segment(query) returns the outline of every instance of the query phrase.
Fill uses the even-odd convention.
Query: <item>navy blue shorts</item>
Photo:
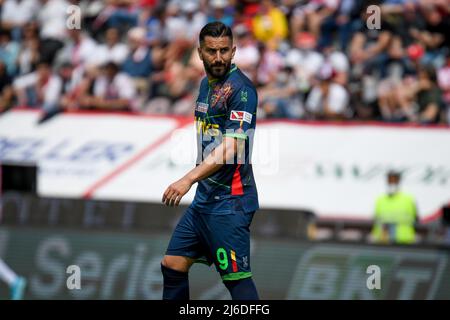
[[[223,280],[237,280],[247,278],[252,276],[250,266],[250,225],[253,218],[254,212],[246,213],[243,211],[235,210],[225,214],[223,213],[217,214],[200,212],[191,206],[186,211],[178,223],[174,231],[165,255],[186,256],[197,260],[195,262],[202,262],[208,265],[214,263]]]

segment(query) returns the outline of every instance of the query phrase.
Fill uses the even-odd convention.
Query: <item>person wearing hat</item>
[[[416,241],[415,225],[418,221],[418,216],[416,202],[413,195],[400,191],[401,172],[390,170],[387,174],[387,191],[377,198],[375,204],[375,211],[374,224],[371,233],[372,240],[376,243],[382,243],[411,244]]]

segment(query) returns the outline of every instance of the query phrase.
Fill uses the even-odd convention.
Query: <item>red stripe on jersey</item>
[[[237,264],[236,260],[232,260],[232,268],[233,272],[237,272],[238,270]]]
[[[241,181],[241,177],[239,169],[241,165],[239,163],[234,173],[232,182],[231,191],[231,195],[242,195],[244,194],[243,190],[243,186]]]
[[[232,249],[231,251],[231,256],[232,264],[232,268],[233,272],[237,272],[238,270],[237,264],[236,261],[236,255],[234,251]]]

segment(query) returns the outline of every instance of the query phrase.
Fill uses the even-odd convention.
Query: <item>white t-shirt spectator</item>
[[[328,56],[326,60],[330,63],[334,70],[338,72],[348,72],[349,70],[349,61],[346,55],[342,52],[338,51],[334,51]]]
[[[60,77],[56,75],[52,75],[48,81],[41,87],[44,92],[44,99],[43,103],[49,105],[56,105],[59,101],[60,96],[61,98],[62,88],[62,81]],[[37,72],[33,72],[26,75],[17,78],[13,83],[13,87],[16,89],[23,90],[27,88],[37,86],[39,78]]]
[[[46,38],[57,39],[62,41],[66,36],[66,32],[67,28],[66,24],[67,16],[67,8],[71,4],[64,0],[48,0],[41,8],[38,14],[38,20],[41,26],[41,38],[45,39]]]
[[[238,46],[234,57],[234,62],[240,67],[248,68],[256,66],[260,58],[260,55],[256,45],[248,45],[244,47],[242,47]]]
[[[264,84],[268,84],[269,81],[273,80],[273,78],[282,68],[284,63],[283,58],[279,52],[275,51],[266,51],[261,58],[261,61],[258,67],[257,74],[257,79],[259,83]]]
[[[347,92],[344,87],[340,85],[335,83],[330,83],[329,91],[326,102],[328,106],[330,111],[339,114],[343,114],[345,111],[349,101],[349,96]],[[315,86],[310,93],[306,102],[306,107],[308,111],[315,113],[324,111],[323,108],[324,104],[322,91],[319,86]]]
[[[38,4],[37,0],[25,0],[21,1],[15,0],[6,0],[3,5],[1,14],[1,18],[3,22],[8,23],[12,23],[22,25],[29,21],[31,21],[38,8]]]
[[[120,71],[111,82],[105,76],[101,76],[95,80],[94,87],[94,95],[106,99],[128,99],[130,102],[130,107],[135,108],[136,89],[133,80],[126,74]]]
[[[95,58],[88,62],[94,63],[100,65],[109,62],[113,62],[119,65],[121,65],[127,57],[129,52],[128,46],[123,43],[118,43],[111,47],[107,46],[109,45],[103,44],[98,46],[96,51]]]
[[[438,84],[443,93],[443,100],[444,100],[446,104],[450,105],[450,66],[448,65],[447,65],[438,70],[437,75]]]
[[[74,41],[67,42],[61,51],[58,56],[58,61],[68,61],[76,67],[81,67],[87,64],[95,64],[97,61],[97,50],[98,46],[96,42],[89,35],[83,34],[81,39],[79,43],[75,43]]]
[[[296,75],[298,79],[304,79],[306,82],[309,78],[317,73],[323,64],[325,59],[323,55],[316,51],[311,50],[305,51],[294,48],[290,50],[285,58],[286,64],[294,68]]]

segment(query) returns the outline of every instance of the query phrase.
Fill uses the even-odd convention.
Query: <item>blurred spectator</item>
[[[444,105],[442,119],[444,121],[448,124],[450,124],[450,52],[447,52],[446,62],[444,66],[438,70],[437,76],[438,80],[438,84],[442,92],[443,101]]]
[[[256,79],[256,70],[260,57],[257,44],[254,40],[251,32],[245,24],[240,24],[235,27],[234,32],[236,40],[235,44],[237,49],[234,58],[235,63],[237,64],[241,71],[242,71],[251,79]]]
[[[329,64],[325,64],[319,71],[317,75],[318,84],[314,86],[306,101],[306,110],[309,118],[316,119],[322,119],[329,120],[342,119],[345,117],[348,106],[349,96],[344,87],[332,81],[335,75],[334,69]]]
[[[436,74],[434,68],[430,67],[421,67],[419,70],[417,79],[413,82],[406,84],[398,92],[398,102],[405,115],[410,121],[422,123],[422,124],[437,123],[439,119],[442,103],[440,90],[437,85],[436,80]]]
[[[316,50],[317,42],[315,37],[311,34],[306,32],[302,32],[297,34],[293,48],[288,51],[286,58],[286,63],[294,69],[299,86],[302,91],[306,92],[310,90],[315,77],[324,62],[324,56]]]
[[[189,41],[193,44],[195,44],[198,38],[201,28],[205,25],[207,20],[207,16],[200,10],[198,2],[193,0],[182,1],[181,10],[184,15],[185,24],[186,28],[183,30],[184,36]]]
[[[22,31],[26,23],[32,20],[36,13],[38,8],[39,0],[5,0],[2,7],[1,14],[1,27],[6,30],[10,31],[13,39],[16,41],[20,41]]]
[[[57,103],[53,105],[49,105],[43,109],[43,112],[38,122],[42,123],[52,118],[52,117],[65,110],[69,110],[73,106],[68,102],[71,98],[73,103],[73,100],[75,98],[73,94],[77,84],[78,78],[74,77],[74,68],[72,64],[68,63],[64,63],[58,70],[57,79],[59,83],[57,87],[54,87],[59,89],[59,94]]]
[[[423,9],[426,22],[425,30],[411,29],[411,35],[422,44],[427,49],[422,61],[423,64],[433,64],[437,69],[443,65],[446,52],[448,52],[450,45],[450,33],[448,32],[450,29],[450,23],[448,19],[444,19],[443,15],[438,10],[438,8],[432,5],[426,5]]]
[[[346,86],[348,82],[348,74],[350,70],[350,65],[349,61],[347,57],[343,52],[338,50],[333,46],[323,47],[323,52],[325,59],[325,63],[328,63],[333,69],[335,73],[334,81],[341,85]]]
[[[15,76],[17,69],[16,63],[19,53],[20,49],[20,45],[16,42],[12,40],[9,32],[5,30],[0,31],[0,59],[6,66],[7,72],[11,77]]]
[[[377,29],[368,29],[364,23],[361,27],[354,35],[351,41],[349,49],[350,59],[355,66],[359,79],[365,73],[371,73],[375,71],[379,72],[381,77],[386,77],[386,67],[389,57],[396,58],[399,53],[395,52],[396,46],[392,46],[394,31],[390,23],[382,19],[381,23],[383,27],[379,30]],[[369,17],[368,13],[366,12],[367,8],[363,8],[361,15],[361,20],[366,21]]]
[[[341,0],[312,0],[310,1],[302,1],[300,5],[296,9],[293,14],[292,21],[292,36],[295,38],[298,32],[308,31],[313,34],[316,38],[320,38],[320,29],[326,19],[336,14]],[[343,18],[339,18],[340,25],[347,22]],[[324,30],[329,33],[329,29],[328,25]],[[346,6],[344,8],[348,10]],[[345,10],[343,14],[346,14]],[[325,44],[329,46],[329,43]]]
[[[121,65],[124,61],[128,55],[128,48],[126,44],[120,42],[120,37],[119,30],[115,28],[110,28],[106,30],[105,39],[105,43],[97,46],[96,55],[96,60],[99,61],[99,64],[103,64],[111,61],[117,64]]]
[[[320,29],[320,34],[319,48],[327,47],[333,44],[333,36],[337,35],[339,39],[339,47],[343,50],[345,50],[352,34],[352,23],[350,19],[351,14],[356,2],[355,0],[340,0],[336,1],[324,1],[322,5],[324,8],[317,13],[318,18],[313,18],[312,22],[318,24]],[[311,30],[318,27],[313,26]]]
[[[275,80],[260,88],[259,88],[258,92],[261,108],[264,113],[264,117],[269,118],[300,118],[303,114],[301,101],[298,92],[297,82],[295,76],[294,69],[290,66],[286,66],[278,72]]]
[[[0,62],[0,113],[2,113],[10,109],[13,105],[13,98],[12,79],[7,73],[5,64],[2,62]]]
[[[436,74],[432,67],[426,67],[418,66],[417,77],[410,77],[406,78],[399,84],[385,89],[379,100],[380,110],[384,120],[389,121],[406,121],[417,122],[422,124],[437,123],[439,120],[442,106],[441,93],[436,81]]]
[[[123,31],[133,27],[137,26],[139,21],[140,7],[138,1],[134,0],[106,0],[105,3],[106,5],[100,13],[94,23],[96,30],[105,24],[107,28],[115,28]]]
[[[411,244],[415,242],[415,225],[418,221],[418,214],[414,196],[400,191],[401,173],[394,171],[390,171],[387,175],[387,192],[382,194],[376,199],[374,223],[371,235],[373,241],[377,243],[388,243]]]
[[[80,107],[86,109],[111,110],[131,111],[136,110],[136,93],[134,85],[130,77],[124,73],[120,71],[119,66],[113,62],[110,62],[103,66],[100,74],[96,78],[93,84],[93,94],[83,96],[80,102]]]
[[[261,58],[257,70],[256,83],[259,85],[265,85],[275,80],[278,73],[284,65],[284,61],[283,57],[276,49],[276,41],[271,41],[266,46],[262,45],[259,46],[259,50]]]
[[[210,0],[209,5],[211,10],[209,15],[207,18],[207,23],[215,21],[219,21],[230,27],[232,27],[234,23],[234,19],[233,10],[229,5],[229,1],[227,0]]]
[[[39,0],[40,4],[40,9],[38,12],[37,19],[39,23],[40,27],[40,37],[43,39],[47,39],[55,41],[63,41],[66,36],[66,29],[67,9],[70,3],[64,0]]]
[[[93,38],[88,34],[78,29],[68,29],[67,32],[68,38],[64,46],[58,56],[58,60],[62,62],[70,62],[74,67],[79,68],[83,68],[85,64],[89,63],[94,61],[99,63],[97,53],[98,48],[97,44]]]
[[[181,10],[181,4],[174,2],[169,2],[166,7],[165,18],[165,39],[169,42],[173,42],[185,38],[185,33],[187,28],[187,22],[184,18],[183,14]]]
[[[161,5],[156,7],[152,10],[153,9],[146,9],[142,15],[141,19],[143,20],[142,24],[146,31],[146,42],[149,47],[153,47],[160,44],[165,41],[164,34],[166,18],[165,10],[164,6]]]
[[[262,42],[267,45],[270,41],[277,49],[280,43],[288,36],[288,26],[286,18],[281,10],[274,6],[272,0],[263,0],[260,5],[260,8],[257,15],[253,18],[252,25],[254,35],[257,40]]]
[[[45,52],[42,52],[41,43],[37,33],[31,25],[23,28],[23,37],[21,47],[18,58],[17,62],[18,68],[18,75],[23,75],[31,72],[35,70],[36,66],[39,61],[44,59]]]
[[[146,44],[145,37],[146,32],[144,28],[137,27],[131,29],[128,33],[128,54],[121,67],[122,71],[131,77],[138,92],[143,98],[148,98],[150,87],[150,76],[153,70],[152,53]]]
[[[152,89],[152,98],[144,110],[148,113],[166,113],[168,112],[176,114],[190,114],[194,111],[192,107],[195,98],[192,93],[199,82],[199,78],[204,75],[198,71],[198,60],[192,58],[198,54],[195,50],[180,50],[169,58],[168,52],[164,61],[164,69],[152,75],[152,84],[154,85]]]
[[[13,82],[13,85],[19,106],[25,106],[42,109],[45,112],[50,112],[57,108],[59,99],[61,94],[62,82],[58,75],[53,73],[50,65],[45,61],[39,62],[35,71],[26,75],[19,77]]]

